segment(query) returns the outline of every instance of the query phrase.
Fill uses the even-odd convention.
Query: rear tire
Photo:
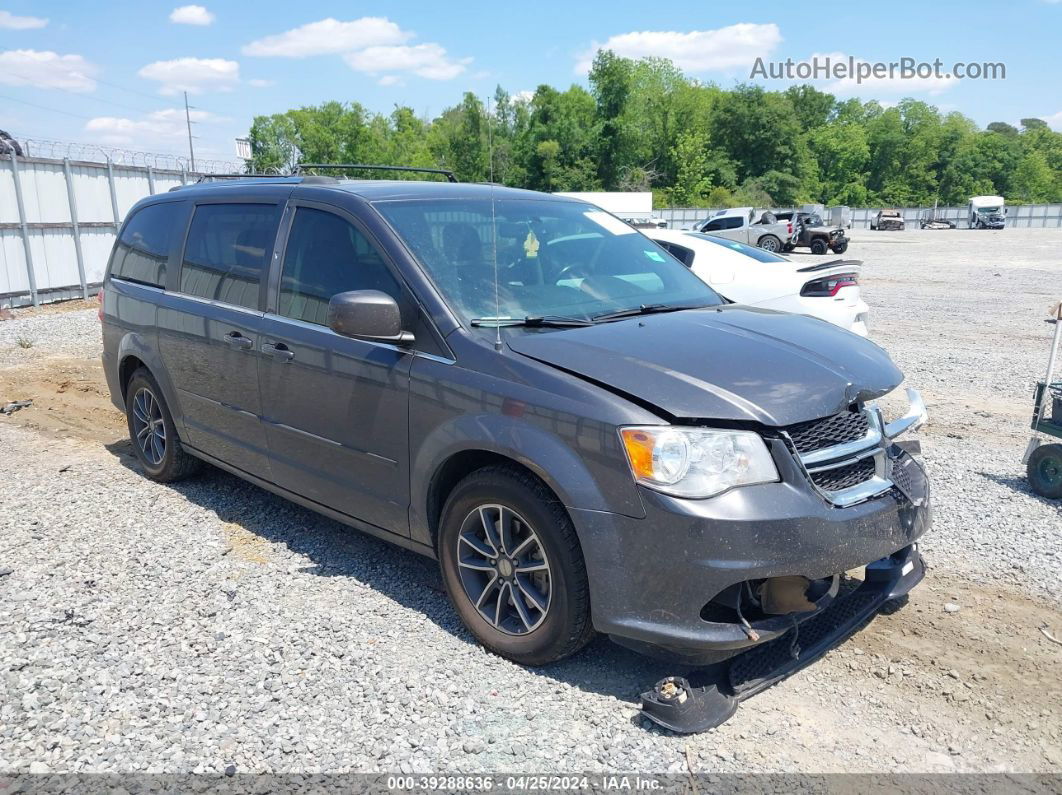
[[[1049,499],[1062,499],[1062,444],[1048,444],[1037,447],[1032,454],[1027,465],[1027,475],[1031,488],[1038,494]]]
[[[196,472],[201,466],[201,461],[185,452],[178,437],[172,418],[156,380],[146,368],[141,367],[134,372],[127,385],[125,400],[128,427],[131,443],[146,477],[159,482],[172,482],[188,477]]]
[[[454,488],[443,509],[436,545],[445,587],[462,622],[483,646],[495,653],[524,665],[535,666],[550,663],[571,655],[587,644],[594,634],[590,618],[589,587],[581,548],[568,514],[549,489],[533,475],[513,467],[491,466],[471,473]]]
[[[775,235],[765,235],[758,240],[758,247],[767,251],[776,253],[780,251],[782,247],[781,241]]]
[[[811,242],[810,248],[812,253],[818,255],[823,255],[827,253],[828,247],[826,241],[821,238],[817,238]]]

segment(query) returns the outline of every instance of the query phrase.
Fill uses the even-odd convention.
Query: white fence
[[[102,278],[118,226],[131,206],[142,197],[167,190],[197,177],[184,171],[158,170],[152,167],[7,155],[0,155],[0,306],[19,306],[78,297],[86,298],[95,293]]]
[[[1062,204],[1009,205],[1005,225],[1011,228],[1062,228]],[[654,211],[654,215],[668,221],[669,228],[678,229],[688,228],[694,223],[705,219],[720,208],[669,208]],[[936,208],[936,217],[954,222],[957,228],[968,228],[968,208],[963,205]],[[869,229],[871,219],[875,217],[880,208],[851,208],[852,227]],[[903,215],[908,228],[917,229],[919,220],[933,213],[933,208],[898,208]],[[778,211],[789,211],[795,208],[774,208]]]

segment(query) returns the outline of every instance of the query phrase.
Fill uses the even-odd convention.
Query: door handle
[[[274,359],[282,361],[291,361],[294,357],[294,352],[289,349],[282,341],[277,343],[266,343],[261,346],[261,351],[266,354],[272,355]]]
[[[250,350],[253,346],[253,341],[249,338],[236,331],[231,331],[223,338],[226,343],[233,347],[243,350]]]

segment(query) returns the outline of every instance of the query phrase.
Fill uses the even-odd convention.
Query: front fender
[[[599,456],[593,467],[598,470],[596,477],[579,453],[564,438],[525,419],[501,414],[469,414],[454,417],[434,429],[422,440],[411,461],[411,498],[410,521],[412,538],[431,544],[431,532],[428,514],[432,482],[443,465],[453,456],[462,452],[479,451],[497,454],[524,466],[536,474],[555,492],[566,507],[586,510],[619,512],[636,518],[644,517],[644,508],[622,455]],[[605,490],[600,481],[604,478],[611,481],[615,478],[629,482],[629,487]],[[615,432],[610,428],[608,434],[617,438]],[[599,430],[587,428],[587,432]]]

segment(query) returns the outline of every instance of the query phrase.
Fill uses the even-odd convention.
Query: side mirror
[[[402,330],[400,309],[394,298],[378,290],[358,290],[336,294],[329,301],[327,320],[329,328],[338,334],[354,338],[408,345],[414,343],[413,333]]]

